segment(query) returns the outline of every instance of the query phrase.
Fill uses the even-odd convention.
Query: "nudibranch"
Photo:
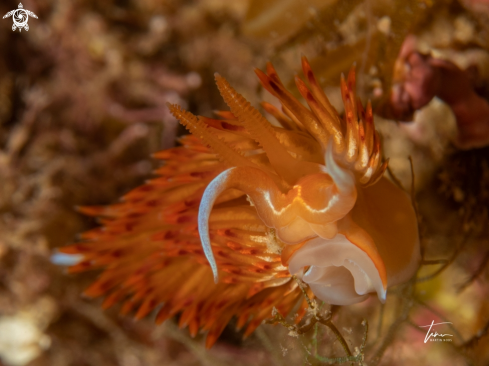
[[[255,70],[263,87],[280,101],[282,109],[262,102],[263,109],[277,121],[274,126],[222,77],[216,74],[217,86],[230,111],[217,112],[218,119],[196,116],[175,105],[169,105],[171,112],[192,134],[181,138],[182,146],[156,153],[155,157],[166,161],[156,172],[158,177],[125,195],[120,203],[104,207],[82,207],[81,212],[100,218],[102,227],[83,233],[81,242],[62,248],[53,258],[55,262],[68,264],[70,272],[103,269],[99,279],[84,292],[90,297],[105,295],[104,309],[122,301],[121,313],[135,312],[135,318],[142,318],[155,309],[157,324],[178,313],[180,326],[188,326],[193,336],[201,329],[208,332],[206,346],[211,346],[232,317],[236,315],[238,329],[246,325],[245,336],[250,334],[263,320],[270,317],[274,306],[284,317],[300,302],[297,321],[305,314],[306,304],[293,274],[308,284],[308,294],[331,304],[346,305],[360,302],[373,292],[384,302],[388,287],[408,280],[416,271],[420,259],[417,220],[409,196],[383,176],[388,162],[382,162],[380,140],[375,128],[370,102],[365,109],[355,94],[355,69],[340,83],[345,112],[341,117],[328,100],[304,56],[302,65],[307,84],[296,76],[297,88],[309,107],[305,106],[285,88],[272,65],[267,63],[266,72]]]

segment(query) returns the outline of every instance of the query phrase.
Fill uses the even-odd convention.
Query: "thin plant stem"
[[[328,327],[335,335],[338,341],[339,341],[348,357],[352,356],[352,354],[345,339],[344,338],[336,327],[331,321],[330,319],[326,320],[322,319],[318,321],[324,325]]]
[[[470,236],[467,233],[463,238],[461,242],[453,253],[451,257],[437,270],[433,273],[424,277],[423,277],[416,279],[416,283],[424,282],[432,279],[444,271],[449,265],[453,263],[461,251],[466,245]]]
[[[407,296],[401,296],[402,303],[402,307],[399,316],[389,328],[385,337],[383,341],[370,361],[368,365],[377,365],[380,361],[383,355],[390,344],[394,341],[396,333],[399,331],[401,325],[408,319],[409,313],[413,304],[410,298],[412,297],[412,293],[414,289],[414,281],[411,280],[408,285],[406,289],[408,292]]]
[[[406,192],[407,192],[406,190],[399,179],[397,177],[392,170],[388,164],[387,169],[387,171],[390,177],[395,184],[402,190]]]
[[[446,264],[450,261],[447,259],[441,259],[439,260],[423,260],[421,263],[421,265],[431,265],[442,264]]]
[[[470,277],[470,278],[463,283],[458,287],[457,292],[460,293],[479,277],[487,266],[489,262],[489,251],[487,251],[481,262],[476,270]]]
[[[379,319],[377,327],[377,337],[378,339],[381,335],[383,323],[384,314],[385,304],[381,304],[380,306],[380,310]]]
[[[474,336],[460,346],[462,347],[460,348],[469,349],[473,347],[478,343],[480,339],[486,336],[489,332],[489,320]]]
[[[297,283],[302,293],[305,298],[308,305],[311,310],[317,309],[316,308],[316,307],[311,300],[308,295],[306,290],[305,290],[303,282],[294,275],[295,276],[292,276]]]

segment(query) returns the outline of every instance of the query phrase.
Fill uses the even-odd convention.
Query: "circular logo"
[[[15,26],[19,28],[22,28],[26,26],[28,21],[28,14],[26,10],[24,9],[16,9],[13,15],[13,21]]]
[[[24,9],[22,4],[19,2],[18,8],[9,12],[3,16],[3,19],[7,18],[12,16],[13,20],[13,24],[12,29],[14,32],[17,28],[20,32],[24,28],[27,32],[29,29],[28,22],[29,16],[38,19],[37,15],[31,11]]]

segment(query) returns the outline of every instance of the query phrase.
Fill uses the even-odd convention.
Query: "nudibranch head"
[[[407,280],[414,274],[419,261],[419,246],[416,216],[408,196],[383,176],[388,162],[382,163],[379,136],[375,129],[370,102],[365,109],[355,95],[355,71],[351,71],[346,80],[341,79],[341,92],[345,108],[343,117],[338,114],[319,85],[305,57],[302,64],[307,84],[296,77],[297,87],[309,107],[304,106],[284,86],[271,64],[267,64],[266,72],[256,71],[264,88],[280,100],[281,110],[268,103],[262,103],[263,109],[277,120],[279,126],[273,125],[222,77],[216,74],[216,84],[231,111],[218,112],[219,119],[196,116],[175,105],[169,105],[170,111],[192,134],[181,139],[183,145],[154,155],[166,161],[165,165],[157,170],[158,177],[127,194],[120,203],[105,207],[85,207],[81,212],[102,218],[103,228],[83,233],[82,242],[61,249],[53,260],[70,265],[71,272],[97,268],[105,270],[97,281],[85,293],[90,296],[107,295],[104,308],[123,300],[123,314],[137,307],[136,318],[142,317],[163,303],[157,315],[157,323],[180,312],[180,326],[189,326],[192,335],[200,329],[208,331],[207,346],[212,346],[232,316],[238,315],[238,328],[248,324],[245,335],[250,334],[275,308],[285,316],[303,296],[292,276],[296,275],[309,285],[308,294],[333,304],[345,305],[361,301],[373,292],[385,301],[387,287]],[[305,312],[306,302],[302,301],[297,322]]]
[[[369,233],[369,227],[360,227],[352,218],[352,212],[357,202],[358,192],[376,184],[382,177],[388,162],[381,163],[380,137],[375,130],[371,106],[369,102],[365,110],[355,94],[355,70],[351,70],[346,81],[341,77],[341,92],[346,112],[342,119],[334,109],[318,83],[305,57],[302,60],[304,74],[309,82],[309,89],[299,77],[295,78],[297,87],[311,109],[303,106],[283,85],[271,64],[267,64],[267,74],[257,69],[256,73],[265,89],[280,100],[284,114],[268,104],[264,107],[282,123],[283,129],[274,128],[270,123],[220,76],[216,74],[216,82],[223,98],[230,108],[227,122],[242,127],[241,133],[254,140],[259,149],[251,153],[232,148],[217,138],[204,137],[205,141],[232,167],[222,172],[207,186],[200,204],[198,223],[203,247],[214,274],[214,280],[218,283],[218,267],[213,254],[208,222],[215,202],[226,190],[233,189],[245,193],[253,205],[259,217],[267,227],[275,229],[278,238],[283,245],[302,244],[288,262],[290,274],[299,274],[310,286],[316,296],[328,302],[342,305],[361,301],[371,292],[377,292],[379,298],[384,302],[389,279],[385,261],[380,252],[377,244]],[[408,225],[412,230],[410,249],[405,272],[412,274],[419,258],[416,219],[412,206],[403,205],[409,214],[404,218],[410,222],[397,225]],[[192,131],[209,120],[195,117],[171,105],[170,110]],[[299,136],[317,149],[311,151],[298,143]],[[396,201],[406,201],[405,193],[398,189]],[[376,215],[375,210],[365,215]],[[373,199],[383,200],[382,195]],[[303,268],[309,269],[302,275]]]

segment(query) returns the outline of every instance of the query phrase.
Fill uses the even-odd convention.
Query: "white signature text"
[[[433,326],[444,324],[451,324],[453,323],[449,322],[434,323],[434,319],[431,324],[422,326],[419,327],[429,327],[424,340],[424,343],[427,343],[428,340],[433,341],[451,341],[451,339],[443,339],[443,338],[448,337],[453,337],[453,335],[449,334],[438,334],[435,330],[434,334],[432,331],[431,333]],[[437,337],[441,337],[442,339],[437,339]]]

